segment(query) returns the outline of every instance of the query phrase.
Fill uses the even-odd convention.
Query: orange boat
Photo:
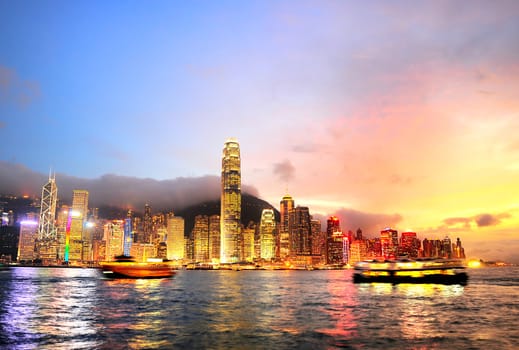
[[[132,257],[116,257],[115,261],[102,262],[100,265],[104,276],[110,278],[170,278],[176,273],[175,268],[170,263],[159,260],[161,261],[136,262]]]

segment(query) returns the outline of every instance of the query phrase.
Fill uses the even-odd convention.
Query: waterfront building
[[[341,229],[339,219],[335,216],[331,216],[327,221],[327,243],[326,254],[327,258],[326,260],[327,264],[343,264],[344,244],[344,235]]]
[[[355,240],[363,240],[362,230],[359,228],[358,228],[355,235]]]
[[[350,241],[347,235],[342,237],[342,263],[345,264],[349,264],[350,262]]]
[[[239,260],[243,261],[252,262],[256,258],[255,253],[255,241],[254,236],[255,238],[256,225],[252,223],[242,230],[242,238],[241,236],[242,242],[242,255]]]
[[[15,261],[18,255],[18,248],[20,233],[20,227],[15,226],[0,225],[0,261],[9,263]]]
[[[276,227],[275,214],[273,209],[263,209],[261,216],[259,233],[260,237],[260,258],[267,260],[273,260],[275,257],[275,245]]]
[[[221,237],[220,242],[221,246],[220,255],[220,261],[223,263],[235,262],[240,260],[241,208],[241,164],[239,144],[236,139],[230,138],[225,143],[223,150],[221,176],[221,213],[220,217],[221,223]]]
[[[308,207],[298,206],[289,210],[289,233],[290,249],[289,253],[291,256],[296,255],[308,255],[312,254],[311,229],[311,218]]]
[[[368,258],[372,259],[381,258],[382,256],[382,250],[381,241],[379,237],[378,237],[371,239],[367,239],[366,242],[367,254]]]
[[[294,201],[292,197],[287,193],[280,202],[280,221],[277,246],[276,253],[276,257],[285,258],[290,254],[289,214],[290,210],[294,209]]]
[[[142,222],[142,233],[138,239],[137,241],[141,243],[151,243],[152,241],[152,236],[153,220],[151,212],[151,208],[149,204],[145,204],[143,221]]]
[[[104,240],[106,243],[106,261],[114,260],[115,257],[123,254],[124,230],[124,220],[114,220],[109,222],[104,225]]]
[[[382,249],[382,256],[386,259],[395,259],[398,254],[398,232],[390,228],[386,228],[380,232],[380,238]]]
[[[129,211],[124,223],[124,227],[123,248],[123,254],[126,256],[131,256],[130,253],[131,248],[133,241],[133,232],[131,215],[131,211]]]
[[[20,262],[33,262],[37,258],[35,252],[35,244],[38,234],[38,222],[33,220],[24,220],[20,222],[20,232],[19,236],[18,249],[17,260]]]
[[[460,238],[457,238],[455,245],[453,243],[453,257],[456,258],[465,259],[465,257],[464,248],[463,248],[461,243]]]
[[[367,258],[367,250],[366,243],[364,240],[360,240],[356,239],[350,245],[349,264],[353,266],[355,263],[366,260]]]
[[[105,261],[107,260],[106,251],[106,241],[104,240],[94,240],[93,243],[92,249],[93,261]]]
[[[64,258],[68,262],[81,262],[83,258],[83,232],[84,226],[88,212],[88,201],[89,193],[85,190],[73,190],[72,209],[68,214],[69,218],[67,225],[68,234],[68,248],[66,245],[65,249],[68,250],[68,255]]]
[[[312,244],[312,255],[316,256],[320,256],[319,264],[326,264],[326,232],[322,231],[321,226],[322,228],[321,221],[316,219],[311,220]]]
[[[204,263],[209,262],[209,219],[207,215],[198,215],[195,217],[194,226],[192,231],[192,235],[194,242],[194,258],[195,262],[199,262]]]
[[[221,237],[220,228],[220,215],[210,215],[209,218],[209,260],[214,263],[220,262],[220,251],[221,247],[220,242]]]
[[[442,250],[443,252],[441,256],[445,258],[452,258],[452,247],[450,238],[447,236],[443,239]]]
[[[59,245],[55,223],[56,219],[57,193],[58,189],[56,184],[55,177],[49,176],[48,182],[43,186],[42,191],[39,220],[38,231],[38,235],[36,243],[36,256],[41,260],[43,265],[54,263],[57,261]]]
[[[157,248],[154,244],[150,243],[134,243],[131,247],[130,253],[131,255],[136,261],[141,262],[145,262],[150,258],[156,258],[157,256]]]
[[[166,242],[160,242],[157,246],[157,252],[156,257],[165,260],[163,259],[167,259],[167,247]]]
[[[183,218],[170,213],[167,220],[167,259],[172,260],[181,260],[185,258],[185,252],[184,231],[185,223]]]
[[[65,250],[67,237],[67,226],[69,215],[69,211],[72,209],[67,205],[62,205],[60,209],[57,214],[56,227],[57,232],[58,248],[58,261],[64,261]]]
[[[185,249],[185,259],[189,262],[193,262],[194,260],[194,240],[192,237],[192,233],[189,237],[185,237],[184,241]]]
[[[419,256],[420,246],[420,241],[417,237],[416,232],[405,231],[401,233],[399,255],[405,255],[411,258],[415,258]]]

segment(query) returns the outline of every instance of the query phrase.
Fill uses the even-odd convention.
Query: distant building
[[[400,240],[400,244],[399,255],[403,255],[407,256],[411,258],[415,258],[419,256],[420,247],[421,245],[420,241],[417,237],[416,232],[412,232],[406,231],[407,232],[402,232]]]
[[[307,255],[312,254],[311,229],[311,218],[308,207],[298,206],[289,210],[289,225],[290,253],[291,256],[296,255]]]
[[[167,223],[167,258],[170,260],[181,260],[185,258],[184,226],[185,225],[183,217],[176,216],[172,213],[168,216]]]
[[[239,145],[236,139],[231,138],[226,141],[223,149],[221,179],[221,213],[220,217],[221,223],[221,237],[220,242],[221,246],[220,259],[222,263],[237,262],[240,258],[241,254],[240,250],[241,218],[241,169],[240,150]]]
[[[367,259],[367,249],[366,242],[363,240],[354,240],[350,245],[349,264],[353,266],[356,263]]]
[[[398,254],[398,248],[399,244],[398,239],[398,232],[390,228],[386,228],[380,232],[380,238],[382,250],[382,254],[383,258],[388,259],[395,259]]]
[[[68,226],[69,234],[68,258],[67,262],[81,262],[83,259],[83,232],[84,226],[88,212],[88,201],[89,193],[85,190],[74,190],[73,193],[72,206],[72,210],[68,212],[70,224]]]
[[[453,258],[456,258],[465,259],[465,253],[461,243],[460,238],[457,238],[455,245],[453,245]]]
[[[49,177],[48,182],[43,186],[42,191],[37,241],[36,246],[37,257],[42,260],[43,265],[57,262],[59,245],[55,223],[56,218],[57,194],[58,189],[56,185],[55,177]]]
[[[151,208],[149,204],[145,204],[143,221],[142,222],[142,234],[137,236],[137,242],[142,243],[152,243],[153,224],[152,217]]]
[[[252,223],[242,230],[242,253],[241,260],[251,262],[256,258],[255,253],[255,237],[256,225]]]
[[[289,222],[289,215],[290,211],[294,208],[294,200],[290,195],[286,194],[280,202],[280,221],[278,237],[279,239],[278,248],[276,252],[276,257],[283,258],[287,257],[290,253],[290,245]]]
[[[335,216],[331,216],[327,221],[327,258],[326,260],[327,264],[343,264],[344,254],[344,235],[341,229],[339,219]]]
[[[275,250],[276,246],[275,242],[276,232],[276,224],[274,210],[272,209],[263,209],[261,216],[259,232],[260,236],[260,243],[261,249],[260,258],[267,260],[271,260],[275,259]]]
[[[194,241],[194,261],[204,263],[209,262],[209,217],[206,215],[196,215],[194,225],[192,232],[192,236]]]
[[[130,211],[124,223],[124,227],[123,248],[123,254],[126,256],[131,256],[130,254],[131,248],[133,241],[133,232],[131,215],[131,211]]]
[[[209,218],[209,260],[214,263],[220,262],[220,252],[221,246],[220,242],[221,238],[220,227],[220,215],[210,215]]]
[[[141,262],[145,262],[150,258],[156,258],[157,256],[157,249],[155,245],[151,243],[135,243],[133,244],[132,244],[130,253],[131,255],[136,261]]]
[[[327,254],[326,250],[327,244],[326,232],[321,229],[322,225],[320,220],[312,219],[311,221],[312,243],[312,256],[320,256],[319,264],[326,264],[326,258]]]
[[[104,225],[104,240],[106,243],[106,261],[114,260],[115,257],[123,254],[124,228],[124,220],[114,220]]]
[[[18,256],[17,258],[19,262],[33,262],[37,258],[35,252],[35,244],[38,234],[38,222],[30,220],[24,220],[20,222],[20,230],[18,250]]]

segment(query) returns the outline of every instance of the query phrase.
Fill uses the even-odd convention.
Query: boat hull
[[[452,285],[457,284],[462,285],[466,285],[468,281],[468,274],[465,272],[461,272],[451,275],[437,274],[415,277],[409,276],[377,275],[373,276],[355,272],[353,276],[353,283],[382,283],[401,284],[405,283],[420,284],[437,284]]]
[[[368,261],[360,262],[355,265],[355,270],[353,276],[353,283],[371,283],[371,282],[396,284],[403,283],[445,284],[455,284],[466,285],[468,280],[468,274],[464,271],[465,267],[462,261],[458,260],[445,260],[441,259],[433,260],[407,260],[387,261]]]
[[[175,270],[167,264],[158,264],[136,263],[119,263],[116,262],[112,263],[106,263],[101,265],[101,269],[105,277],[110,278],[132,278],[141,279],[164,278],[170,278],[174,276]]]

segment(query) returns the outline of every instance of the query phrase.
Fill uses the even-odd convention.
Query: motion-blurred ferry
[[[465,266],[462,260],[438,259],[419,259],[415,260],[404,259],[400,260],[389,260],[381,261],[375,260],[356,263],[354,267],[353,280],[354,283],[362,283],[377,282],[398,284],[399,283],[423,283],[446,284],[455,284],[466,285],[468,279],[468,275],[465,271]]]
[[[174,266],[167,262],[165,262],[161,259],[148,259],[148,262],[137,262],[132,257],[122,256],[118,256],[115,261],[108,261],[100,263],[101,269],[104,276],[110,278],[171,278],[176,272]]]

